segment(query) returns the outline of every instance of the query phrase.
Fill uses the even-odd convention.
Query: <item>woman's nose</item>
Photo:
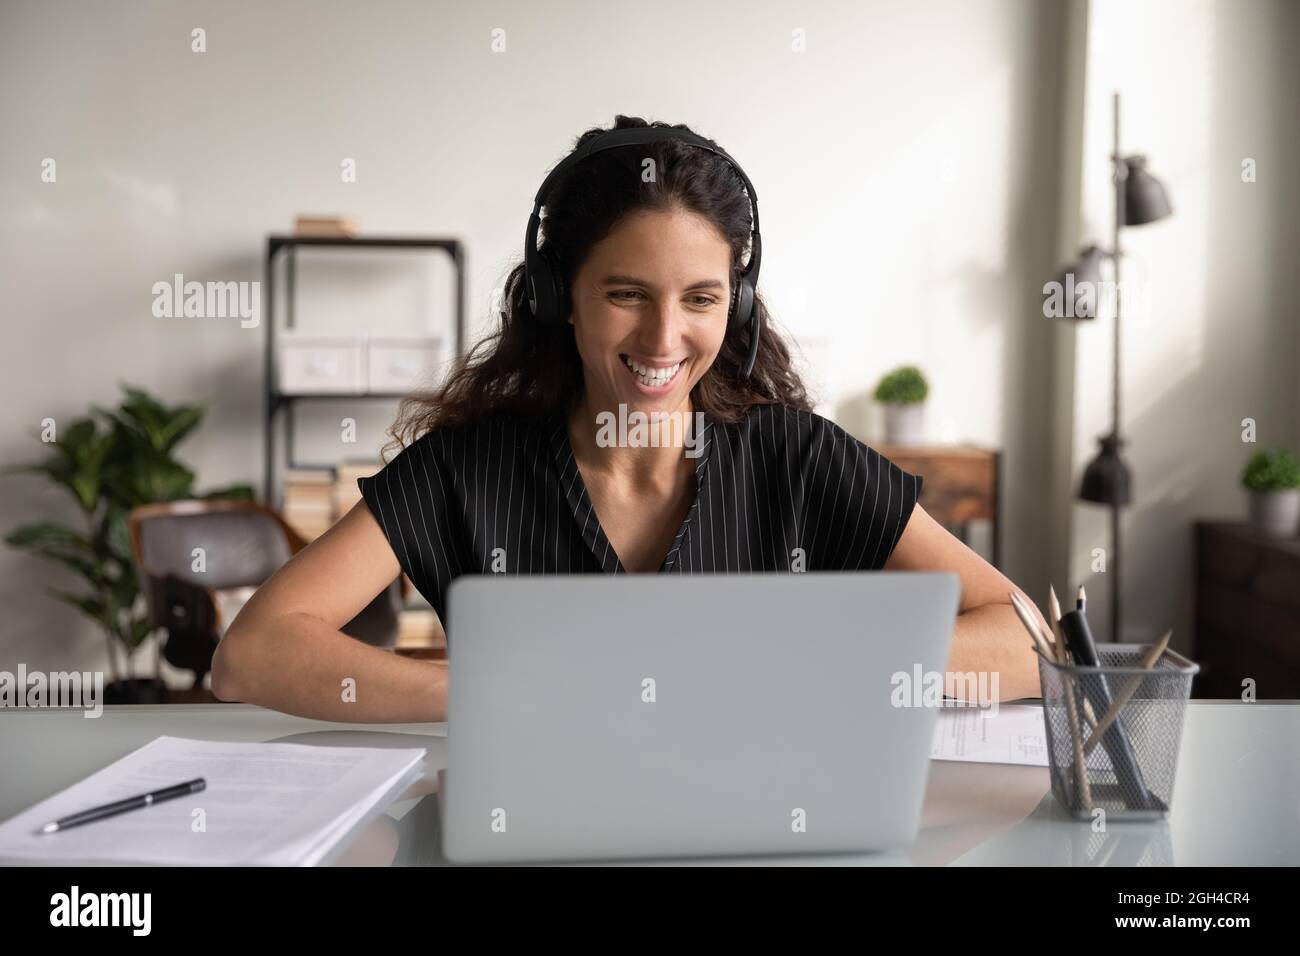
[[[672,354],[676,349],[680,338],[683,318],[679,307],[674,303],[662,303],[647,312],[645,324],[642,330],[643,347],[655,356],[666,357]]]

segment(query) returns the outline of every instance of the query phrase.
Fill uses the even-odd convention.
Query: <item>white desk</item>
[[[1300,703],[1192,701],[1189,706],[1171,815],[1156,823],[1111,823],[1108,833],[1093,833],[1089,824],[1072,820],[1053,803],[1046,768],[932,762],[918,841],[908,850],[884,854],[765,858],[700,862],[883,865],[1300,865]],[[428,776],[357,836],[335,863],[342,865],[446,865],[440,855],[433,777],[446,761],[446,724],[348,725],[302,719],[247,705],[106,706],[102,717],[88,720],[77,710],[0,710],[0,821],[163,734],[213,740],[288,742],[428,748]]]

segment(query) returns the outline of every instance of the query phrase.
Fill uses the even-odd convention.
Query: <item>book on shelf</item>
[[[399,613],[399,628],[396,647],[423,647],[446,648],[445,633],[436,613],[432,608],[423,607],[406,607]]]
[[[358,220],[352,217],[338,216],[314,216],[300,215],[295,218],[294,231],[296,235],[306,237],[332,237],[355,238],[360,230]]]
[[[285,496],[285,509],[293,508],[303,510],[333,512],[334,508],[333,490],[331,485],[320,488],[287,486]]]
[[[357,482],[358,478],[372,476],[383,468],[382,462],[375,460],[349,460],[340,464],[337,469],[337,475],[333,488],[336,513],[339,518],[348,513],[362,498]]]
[[[284,482],[297,486],[318,485],[330,485],[335,479],[335,468],[309,468],[297,467],[284,470]]]
[[[286,470],[282,511],[283,518],[304,540],[311,541],[325,532],[335,521],[335,511],[333,493],[334,470],[317,468],[292,468]]]
[[[335,523],[329,518],[313,518],[300,515],[285,514],[284,519],[303,540],[310,542],[324,534]]]
[[[305,539],[309,541],[317,537],[339,520],[362,499],[356,479],[372,475],[382,469],[382,462],[375,460],[347,460],[332,468],[292,468],[286,470],[282,514],[287,523]]]

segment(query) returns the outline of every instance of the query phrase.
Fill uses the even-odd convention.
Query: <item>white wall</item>
[[[532,193],[579,132],[620,112],[688,123],[723,144],[745,165],[761,196],[765,245],[762,287],[783,323],[805,346],[827,410],[866,438],[877,425],[864,400],[881,373],[903,361],[918,362],[932,378],[932,436],[1000,445],[1005,449],[1006,558],[1009,574],[1033,595],[1045,593],[1049,562],[1066,548],[1049,520],[1054,330],[1039,313],[1039,288],[1057,260],[1057,180],[1069,157],[1061,155],[1065,6],[1028,0],[895,2],[605,4],[597,17],[588,3],[282,3],[7,3],[0,14],[0,260],[5,334],[0,459],[25,461],[40,449],[28,433],[46,415],[65,421],[93,402],[111,402],[121,379],[145,385],[169,399],[210,401],[209,422],[182,450],[206,486],[260,476],[261,332],[218,320],[160,320],[150,316],[151,285],[178,272],[199,279],[258,280],[265,233],[285,230],[298,212],[343,212],[359,217],[366,232],[458,234],[469,246],[471,315],[481,329],[492,291],[518,256]],[[94,628],[40,593],[44,585],[72,583],[63,573],[2,549],[3,660],[42,668],[103,666]],[[69,514],[59,495],[26,478],[5,481],[0,528],[36,514]],[[39,163],[47,155],[58,160],[59,183],[41,184]],[[339,182],[340,159],[357,158],[359,182]],[[190,29],[207,30],[208,53],[190,53]],[[507,52],[490,53],[490,29],[506,29]],[[795,29],[806,30],[807,53],[791,52]]]
[[[1109,243],[1113,205],[1109,158],[1112,148],[1112,90],[1122,93],[1121,149],[1149,156],[1149,168],[1168,188],[1175,214],[1164,221],[1123,230],[1122,241],[1131,258],[1126,276],[1144,282],[1150,290],[1150,314],[1125,309],[1122,338],[1123,430],[1137,495],[1124,520],[1124,640],[1149,640],[1172,626],[1176,648],[1191,647],[1193,522],[1199,519],[1244,520],[1247,500],[1237,481],[1248,456],[1261,445],[1295,445],[1299,424],[1295,388],[1300,332],[1300,302],[1295,293],[1295,272],[1300,244],[1300,125],[1295,121],[1300,94],[1300,5],[1284,0],[1091,0],[1089,22],[1080,239],[1089,236]],[[1109,317],[1077,331],[1073,397],[1075,482],[1110,423],[1112,321]],[[1092,573],[1092,549],[1109,547],[1109,525],[1104,508],[1081,504],[1074,509],[1071,582],[1085,582],[1099,609],[1107,607],[1114,575]],[[1242,444],[1242,419],[1256,419],[1259,444]],[[1257,162],[1257,182],[1242,182],[1242,161],[1250,157]],[[1105,612],[1092,617],[1099,631],[1110,632]]]

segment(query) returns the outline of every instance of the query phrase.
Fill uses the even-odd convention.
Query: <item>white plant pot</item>
[[[1249,498],[1250,519],[1252,524],[1263,533],[1275,537],[1296,537],[1300,523],[1300,489],[1293,488],[1265,492],[1251,491]]]
[[[885,440],[887,444],[910,445],[920,444],[922,440],[924,417],[924,403],[905,404],[895,403],[884,403],[885,419]]]

